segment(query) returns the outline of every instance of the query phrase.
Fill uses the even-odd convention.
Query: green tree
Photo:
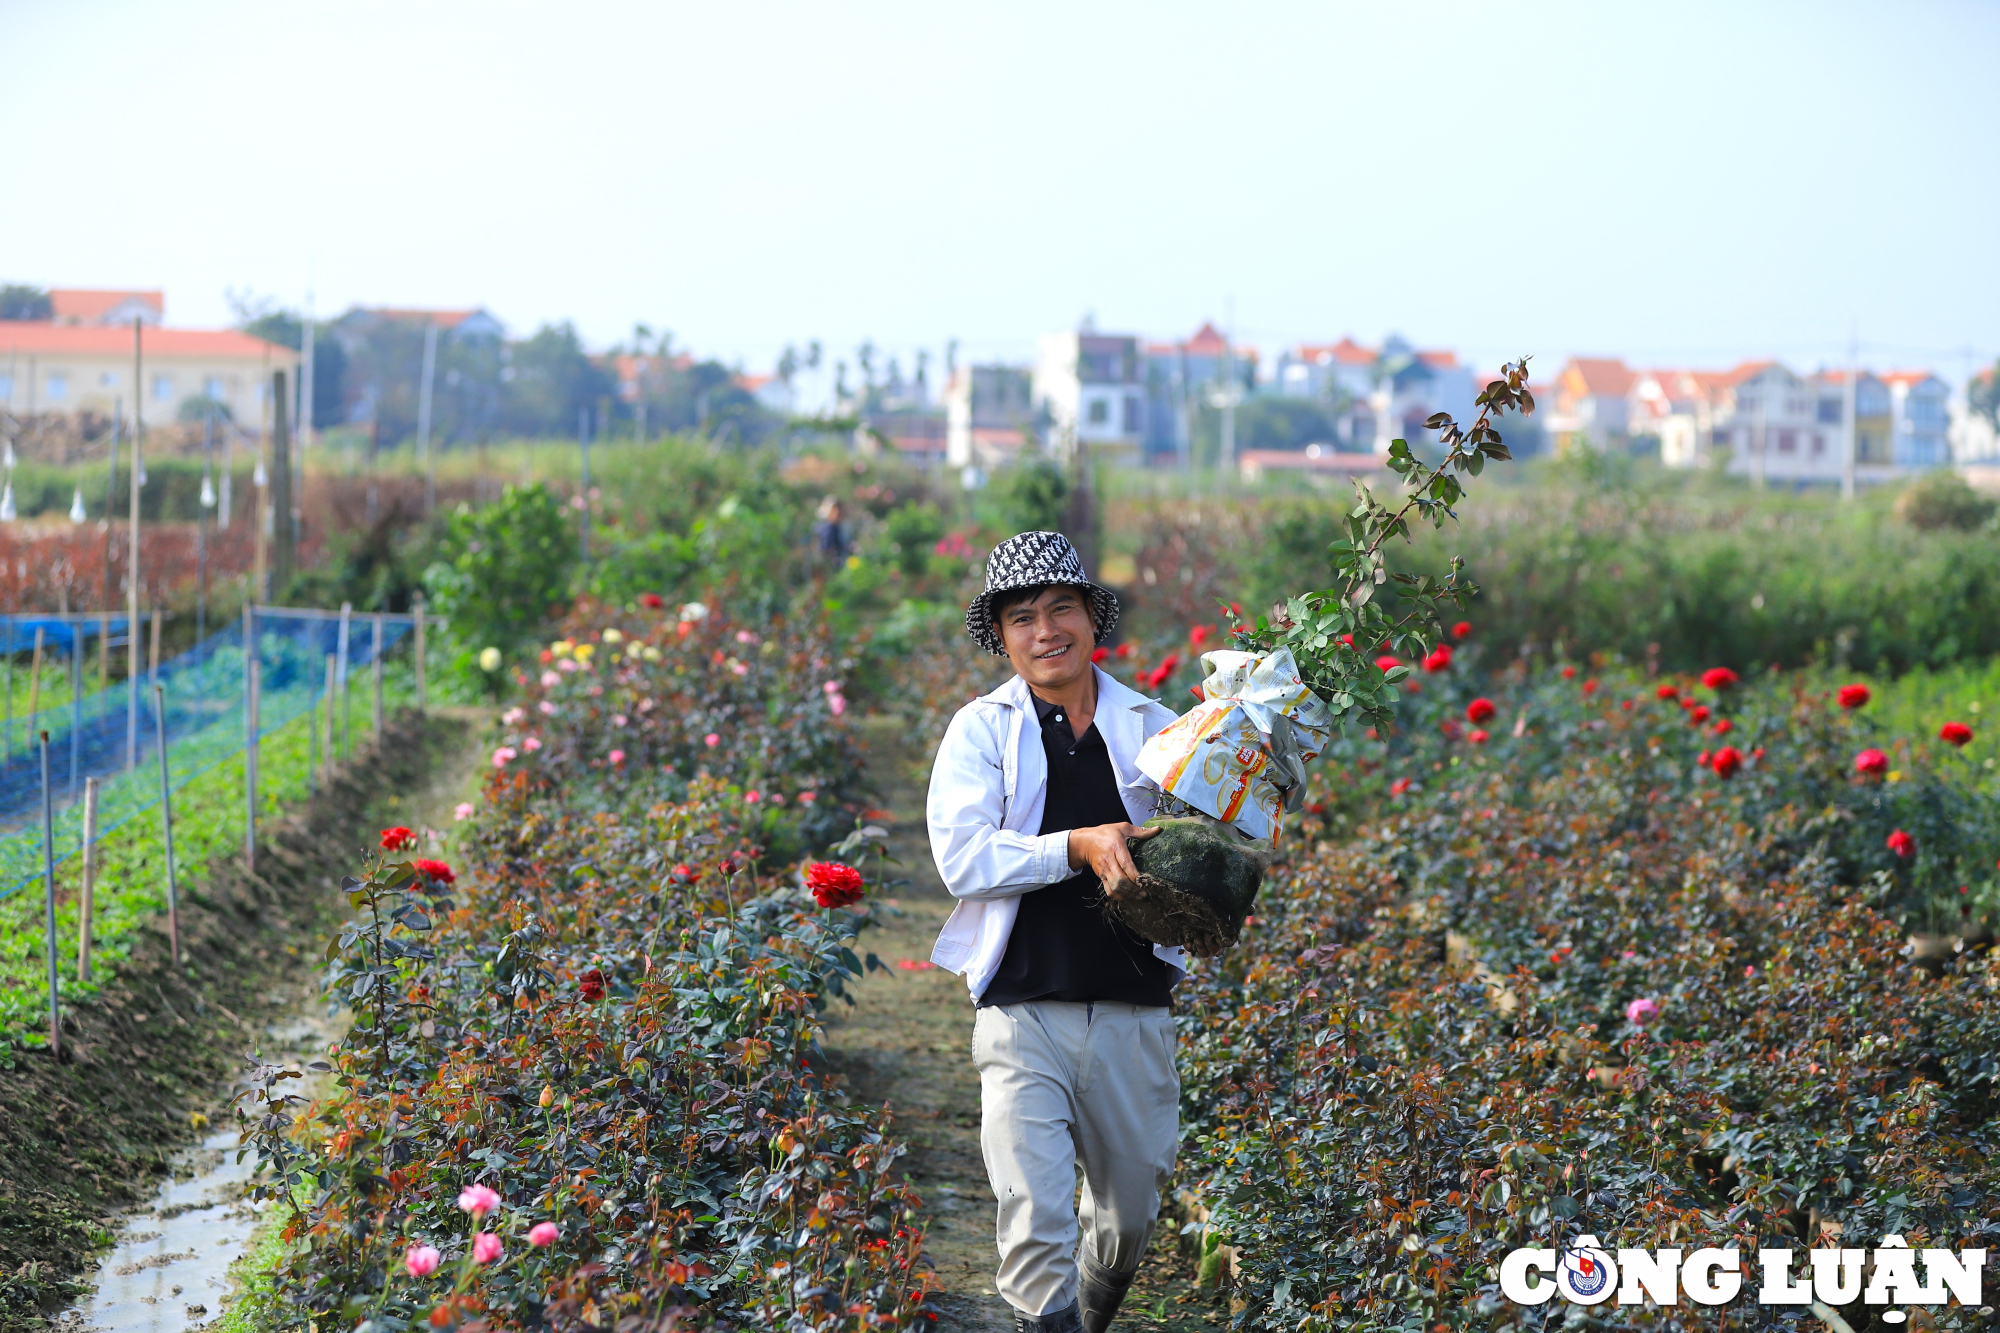
[[[592,408],[615,388],[610,374],[586,353],[573,324],[566,322],[542,326],[533,336],[510,347],[500,422],[508,429],[526,435],[566,435],[575,431],[581,410]]]
[[[347,421],[348,353],[331,323],[315,322],[314,333],[313,424],[318,430],[339,425]],[[238,302],[238,328],[248,334],[297,351],[303,350],[304,319],[298,312]]]
[[[1995,500],[1977,492],[1957,473],[1948,469],[1939,469],[1928,473],[1911,482],[1896,499],[1895,512],[1909,526],[1920,531],[1946,529],[1972,531],[1985,526],[2000,506]]]
[[[22,284],[0,284],[0,320],[19,320],[24,321],[52,319],[52,304],[50,295],[46,290]]]
[[[437,610],[450,622],[450,632],[470,656],[490,646],[506,651],[522,644],[566,598],[577,553],[577,536],[560,502],[539,483],[525,487],[506,486],[498,502],[475,511],[463,505],[450,517],[438,560],[425,572],[425,581]]]
[[[1057,531],[1061,529],[1071,489],[1069,478],[1053,460],[1037,457],[1023,460],[999,472],[988,489],[986,503],[992,522],[1010,534],[1027,531]]]

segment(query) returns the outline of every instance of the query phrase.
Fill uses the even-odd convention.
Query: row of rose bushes
[[[892,1174],[899,1153],[882,1115],[850,1109],[816,1055],[821,1013],[865,967],[852,946],[868,919],[855,869],[800,856],[856,822],[858,760],[838,717],[844,709],[832,647],[809,626],[736,624],[704,607],[579,611],[506,713],[482,804],[461,811],[460,866],[407,858],[406,830],[385,830],[383,854],[345,888],[357,915],[331,951],[330,991],[353,1007],[356,1023],[330,1059],[335,1092],[309,1106],[286,1092],[285,1070],[258,1070],[246,1122],[270,1168],[265,1189],[285,1211],[288,1248],[275,1280],[298,1321],[365,1329],[747,1327],[824,1330],[908,1327],[930,1318],[916,1199]],[[841,848],[845,861],[864,861],[873,831],[855,830]]]
[[[1475,674],[1475,639],[1413,674],[1395,733],[1338,740],[1314,769],[1314,797],[1285,864],[1266,883],[1246,943],[1181,987],[1185,1185],[1212,1242],[1232,1247],[1239,1324],[1257,1329],[1487,1327],[1543,1318],[1499,1297],[1496,1266],[1508,1249],[1593,1235],[1611,1247],[1868,1245],[1893,1232],[1915,1247],[2000,1245],[2000,1171],[1992,1158],[2000,1109],[2000,993],[1988,953],[1998,821],[1966,770],[1965,737],[1890,737],[1876,731],[1861,693],[1731,678],[1639,679],[1573,667]],[[1664,1327],[1688,1312],[1619,1308],[1621,1323]],[[1754,1282],[1727,1318],[1758,1323]],[[1855,1329],[1879,1324],[1880,1307],[1844,1309]],[[1977,1315],[1937,1309],[1939,1326],[1972,1327]]]

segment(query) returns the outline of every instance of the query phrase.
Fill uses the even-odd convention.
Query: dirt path
[[[922,966],[953,902],[937,876],[924,829],[923,809],[928,753],[893,720],[871,717],[862,726],[871,772],[888,812],[891,852],[903,863],[892,872],[910,881],[888,892],[888,926],[863,937],[862,947],[879,955],[890,970],[871,974],[856,989],[856,1005],[837,1007],[829,1024],[826,1054],[860,1101],[891,1106],[897,1119],[892,1131],[911,1145],[905,1168],[931,1214],[928,1249],[944,1289],[942,1327],[957,1333],[1011,1333],[1012,1311],[994,1291],[994,1198],[987,1181],[979,1148],[979,1084],[969,1053],[974,1007],[961,977]],[[1177,1225],[1164,1218],[1146,1267],[1114,1328],[1122,1333],[1158,1330],[1179,1333],[1223,1327],[1228,1317],[1194,1295],[1190,1268],[1178,1255]]]

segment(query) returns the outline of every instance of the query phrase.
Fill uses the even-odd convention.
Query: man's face
[[[1095,629],[1088,594],[1078,588],[1059,586],[1045,590],[1033,598],[1014,601],[997,615],[1006,655],[1016,671],[1030,687],[1056,691],[1074,684],[1091,669],[1090,655],[1095,645]]]

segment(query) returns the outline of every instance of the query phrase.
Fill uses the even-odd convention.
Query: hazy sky
[[[1239,337],[1264,347],[1394,331],[1489,362],[1531,351],[1546,370],[1571,353],[1619,353],[1639,363],[1717,364],[1777,353],[1804,369],[1839,356],[1857,326],[1866,362],[1930,364],[1953,380],[2000,350],[2000,9],[1994,3],[1168,4],[438,4],[0,3],[0,279],[51,285],[164,287],[173,324],[222,324],[232,287],[298,304],[486,305],[518,331],[568,317],[599,347],[643,320],[696,350],[766,369],[782,345],[817,337],[844,356],[864,337],[902,356],[957,336],[969,355],[1026,357],[1038,335],[1093,313],[1100,328],[1169,336],[1232,313]]]

